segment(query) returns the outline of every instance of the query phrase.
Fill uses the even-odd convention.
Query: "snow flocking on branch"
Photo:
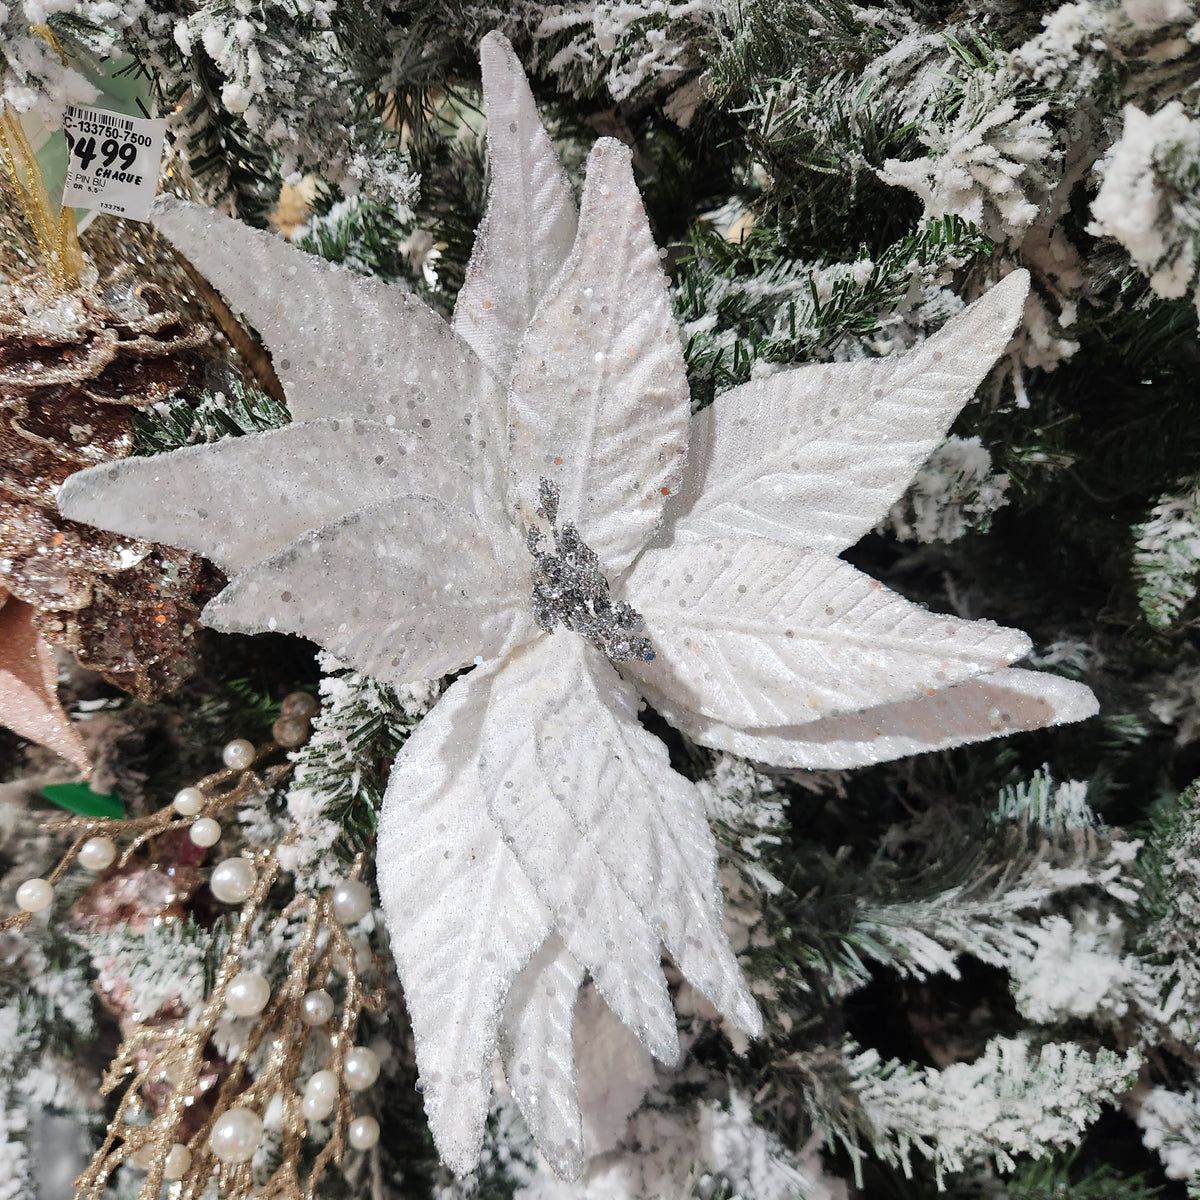
[[[909,1172],[913,1152],[932,1161],[939,1186],[946,1175],[962,1171],[971,1163],[993,1159],[1002,1171],[1014,1170],[1017,1154],[1037,1158],[1072,1144],[1084,1128],[1099,1115],[1101,1107],[1129,1088],[1141,1063],[1135,1050],[1122,1055],[1102,1048],[1093,1056],[1072,1042],[1047,1043],[1035,1049],[1028,1037],[994,1038],[988,1043],[982,1055],[971,1062],[957,1062],[942,1070],[882,1061],[875,1050],[848,1052],[846,1062],[871,1127],[875,1152]]]
[[[891,506],[883,527],[891,530],[900,541],[952,542],[987,520],[991,514],[1007,503],[1008,475],[993,475],[991,456],[978,437],[967,439],[952,436],[936,449],[921,469],[900,501]]]
[[[937,120],[939,95],[930,98],[928,111],[920,115],[924,131],[921,136],[929,155],[910,161],[887,159],[878,173],[883,182],[911,190],[924,201],[926,219],[950,213],[979,224],[991,236],[1000,237],[1024,230],[1038,217],[1040,205],[1053,187],[1059,156],[1050,126],[1046,123],[1047,103],[1028,105],[1019,98],[1021,79],[1003,66],[993,74],[974,72],[962,86],[962,101],[949,120]]]
[[[1158,1153],[1168,1179],[1186,1181],[1193,1185],[1188,1190],[1189,1197],[1194,1196],[1200,1172],[1200,1088],[1194,1080],[1182,1091],[1174,1091],[1161,1086],[1134,1093],[1127,1106],[1142,1132],[1144,1145]]]
[[[84,472],[63,486],[59,503],[68,517],[197,549],[231,577],[204,617],[217,630],[299,632],[381,682],[399,687],[474,666],[453,683],[405,744],[391,772],[378,835],[377,878],[416,1039],[425,1106],[440,1154],[457,1172],[471,1171],[480,1151],[496,1053],[541,1150],[560,1175],[577,1176],[584,1162],[571,1033],[574,998],[586,972],[611,1010],[665,1063],[678,1058],[676,1023],[659,958],[662,942],[688,980],[742,1032],[757,1035],[762,1022],[722,929],[715,847],[697,787],[670,768],[666,747],[638,723],[639,692],[697,743],[782,766],[845,767],[1086,717],[1096,710],[1090,690],[1069,680],[1009,667],[1030,648],[1021,632],[930,613],[889,592],[838,557],[893,505],[1007,343],[1022,310],[1028,276],[1018,271],[912,351],[885,359],[794,368],[728,391],[693,419],[665,278],[623,145],[604,138],[592,149],[579,212],[508,41],[492,33],[481,46],[492,188],[451,326],[409,294],[311,258],[280,240],[198,207],[160,200],[155,223],[264,334],[286,389],[295,423],[282,429]]]
[[[1200,259],[1200,211],[1194,202],[1196,181],[1200,176],[1200,123],[1191,119],[1177,100],[1149,116],[1132,104],[1125,106],[1123,134],[1097,168],[1103,182],[1092,204],[1093,221],[1088,232],[1115,238],[1127,250],[1135,265],[1148,276],[1151,287],[1163,298],[1182,298],[1192,286]],[[1192,300],[1200,306],[1200,295],[1193,293]]]
[[[1176,494],[1163,495],[1153,506],[1146,521],[1132,529],[1136,537],[1133,556],[1134,573],[1138,581],[1138,600],[1148,622],[1155,628],[1170,628],[1197,594],[1197,578],[1200,574],[1200,488],[1192,481]]]

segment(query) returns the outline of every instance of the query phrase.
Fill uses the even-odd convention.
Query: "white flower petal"
[[[1086,685],[1045,673],[1016,669],[1007,669],[945,689],[932,697],[923,697],[795,726],[746,730],[735,728],[694,712],[645,686],[646,697],[673,724],[698,743],[777,766],[814,769],[855,767],[1046,727],[1083,720],[1098,713],[1098,702]]]
[[[493,1059],[505,997],[550,930],[551,919],[480,803],[475,755],[493,676],[483,668],[455,682],[409,738],[393,766],[381,815],[376,857],[378,886],[413,1028],[425,1108],[440,1155],[456,1173],[468,1173],[477,1166],[491,1089]]]
[[[202,613],[205,623],[221,631],[296,633],[317,641],[344,662],[393,685],[434,678],[467,665],[478,656],[491,661],[535,635],[523,571],[524,548],[509,525],[488,525],[472,513],[427,496],[405,496],[357,511],[304,535],[270,558],[240,573]]]
[[[492,31],[479,44],[486,118],[490,181],[487,208],[477,230],[472,254],[454,311],[453,326],[502,383],[508,384],[519,345],[539,302],[572,248],[578,220],[572,191],[558,157],[538,115],[525,75],[507,38]]]
[[[871,529],[904,491],[1005,348],[1021,315],[1029,284],[1027,271],[1014,272],[927,340],[904,354],[861,362],[803,365],[731,389],[693,418],[687,470],[675,514],[674,540],[751,535],[838,553]]]
[[[129,458],[73,474],[62,486],[57,497],[62,515],[117,532],[191,550],[208,558],[230,575],[279,551],[307,530],[323,526],[350,512],[399,494],[423,493],[463,507],[491,510],[499,521],[504,515],[481,496],[467,471],[441,456],[418,436],[361,420],[330,418],[290,425],[281,429],[182,449],[150,458]]]
[[[696,786],[671,769],[667,748],[638,723],[639,698],[633,687],[619,677],[598,649],[579,637],[563,637],[552,667],[540,680],[536,703],[529,704],[541,771],[577,831],[594,845],[603,863],[645,915],[687,978],[737,1026],[754,1037],[761,1032],[761,1020],[723,930],[716,847]]]
[[[659,937],[603,861],[595,845],[577,829],[549,786],[537,757],[537,716],[543,711],[545,698],[563,692],[556,676],[572,658],[568,645],[577,635],[560,632],[542,638],[510,658],[492,686],[492,701],[481,732],[480,783],[487,808],[543,901],[554,912],[555,925],[571,954],[591,973],[598,990],[615,1013],[661,1062],[675,1063],[679,1052],[675,1017],[660,964]]]
[[[522,973],[508,996],[500,1031],[500,1044],[508,1083],[541,1153],[561,1178],[576,1179],[584,1166],[583,1134],[572,1033],[576,998],[585,973],[556,934],[550,936]]]
[[[698,714],[737,727],[792,725],[914,697],[1005,666],[1029,651],[1027,635],[989,623],[933,614],[899,596],[845,562],[819,551],[800,549],[757,538],[687,543],[644,553],[625,582],[624,597],[643,615],[657,658],[623,665],[627,673]]]
[[[298,422],[320,417],[355,416],[421,432],[443,456],[490,479],[502,460],[503,390],[478,357],[438,314],[399,287],[358,275],[298,250],[283,239],[198,206],[159,196],[152,209],[153,223],[221,290],[233,308],[244,313],[269,347],[293,417]]]
[[[589,157],[577,241],[551,292],[536,313],[516,362],[508,410],[510,462],[519,510],[527,526],[536,520],[539,480],[544,477],[559,486],[561,519],[575,523],[608,572],[618,572],[628,565],[659,524],[666,495],[678,488],[686,449],[689,402],[683,359],[663,272],[632,173],[629,149],[611,139],[600,139]]]

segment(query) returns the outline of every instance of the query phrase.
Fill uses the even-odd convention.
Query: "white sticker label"
[[[150,204],[156,193],[166,123],[164,119],[134,118],[96,108],[68,105],[64,111],[63,125],[68,145],[68,170],[63,199],[64,206],[93,209],[140,221],[148,221]]]

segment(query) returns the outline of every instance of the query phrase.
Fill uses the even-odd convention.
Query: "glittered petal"
[[[514,1096],[541,1153],[560,1177],[575,1180],[583,1170],[583,1136],[572,1034],[576,997],[585,969],[568,953],[558,935],[552,935],[529,963],[509,994],[502,1023],[500,1041],[505,1073]]]
[[[380,819],[376,859],[379,892],[413,1030],[425,1108],[436,1145],[444,1161],[460,1175],[477,1166],[492,1083],[492,1066],[505,997],[550,930],[550,917],[487,815],[478,792],[476,746],[494,675],[482,668],[455,682],[409,738],[393,765]]]
[[[1017,669],[1007,669],[945,689],[938,694],[796,726],[748,730],[733,728],[689,710],[648,687],[644,689],[649,700],[664,716],[698,743],[778,766],[815,769],[855,767],[1089,718],[1098,712],[1097,699],[1086,685],[1049,674]]]
[[[608,572],[618,572],[628,565],[658,526],[666,496],[678,488],[687,440],[688,392],[682,355],[663,272],[631,170],[629,149],[611,139],[600,139],[589,158],[578,236],[570,258],[532,323],[517,361],[508,409],[510,460],[518,505],[527,525],[536,519],[538,481],[544,477],[559,486],[561,519],[575,523]]]
[[[729,390],[693,419],[687,469],[678,503],[672,506],[675,541],[751,535],[838,553],[871,529],[902,494],[1006,346],[1022,314],[1029,276],[1024,270],[1013,273],[923,343],[903,354],[862,362],[803,365]]]
[[[907,601],[837,557],[756,538],[687,543],[644,553],[625,583],[625,598],[641,613],[658,656],[652,661],[623,664],[624,671],[701,716],[742,728],[793,725],[935,692],[972,676],[996,671],[1029,652],[1027,635],[989,622],[937,615]]]
[[[464,467],[489,473],[502,456],[497,436],[502,427],[503,390],[478,357],[442,318],[411,294],[374,278],[360,276],[296,249],[284,239],[191,204],[160,196],[152,208],[152,221],[258,330],[270,351],[295,421],[352,415],[422,432],[440,453]]]
[[[561,674],[574,659],[569,644],[576,636],[562,632],[544,637],[509,659],[493,687],[492,702],[482,732],[480,771],[487,807],[541,898],[555,915],[555,925],[570,953],[591,973],[595,984],[610,1007],[659,1060],[672,1064],[679,1057],[675,1018],[660,964],[659,937],[604,863],[594,844],[577,829],[546,781],[537,758],[537,720],[550,697],[563,693]]]
[[[86,774],[90,774],[91,766],[83,740],[62,708],[57,692],[57,674],[52,650],[35,629],[32,620],[34,609],[30,606],[0,591],[0,725],[51,750],[75,764]]]
[[[341,660],[392,685],[435,678],[472,662],[499,657],[534,634],[519,556],[525,551],[509,525],[487,525],[473,514],[426,496],[406,496],[360,510],[303,535],[274,556],[240,573],[203,612],[204,622],[217,630],[250,633],[272,630],[300,634],[321,644]]]
[[[483,38],[480,49],[490,177],[487,208],[476,233],[473,251],[454,311],[453,327],[504,384],[508,384],[519,346],[539,302],[572,248],[577,226],[577,213],[569,182],[537,112],[524,72],[508,40],[496,31]]]
[[[304,532],[329,523],[350,512],[398,494],[423,493],[503,519],[500,511],[480,496],[467,471],[443,457],[418,436],[361,420],[329,418],[287,426],[281,429],[182,449],[150,458],[131,458],[75,473],[60,488],[58,502],[63,516],[117,532],[186,548],[207,557],[227,573],[238,572],[284,548]]]
[[[737,1026],[753,1036],[761,1032],[761,1020],[723,930],[716,847],[697,788],[671,768],[666,746],[642,727],[637,718],[639,699],[633,687],[619,677],[599,650],[581,638],[563,638],[552,673],[547,673],[531,713],[542,772],[576,829],[596,847],[602,862],[646,916],[686,977]]]

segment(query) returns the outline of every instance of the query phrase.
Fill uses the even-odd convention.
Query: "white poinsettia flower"
[[[574,998],[586,971],[613,1012],[665,1063],[678,1057],[675,1019],[660,960],[661,946],[730,1022],[753,1036],[761,1021],[723,932],[715,848],[696,786],[670,768],[666,747],[638,723],[639,692],[697,742],[786,766],[850,766],[1090,715],[1095,701],[1084,686],[1008,666],[1030,648],[1022,632],[925,612],[836,557],[886,513],[1005,346],[1021,314],[1028,277],[1013,274],[917,349],[889,359],[794,368],[729,391],[694,419],[666,283],[623,145],[604,138],[591,153],[579,212],[510,45],[493,33],[481,45],[492,185],[452,326],[407,293],[308,257],[282,241],[196,207],[162,201],[156,223],[263,333],[286,388],[295,423],[284,429],[76,474],[59,495],[66,516],[207,554],[231,579],[204,616],[218,630],[300,632],[362,671],[397,685],[465,669],[406,743],[391,772],[379,830],[377,876],[414,1030],[427,1113],[442,1157],[458,1172],[473,1169],[479,1153],[496,1053],[541,1149],[561,1175],[577,1175],[584,1161],[571,1035]]]

